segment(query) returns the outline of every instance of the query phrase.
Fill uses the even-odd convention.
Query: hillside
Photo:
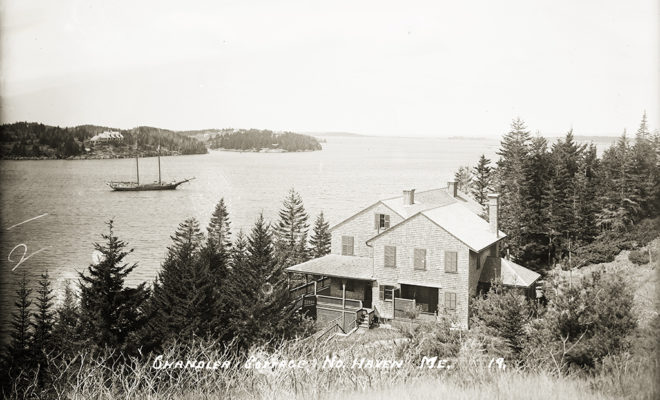
[[[317,139],[311,136],[289,132],[277,133],[269,130],[243,129],[236,130],[232,129],[225,129],[219,134],[209,138],[208,143],[209,147],[213,149],[242,150],[240,151],[262,151],[263,149],[280,151],[285,152],[310,151],[322,150],[322,146]]]
[[[206,146],[198,140],[170,130],[148,127],[139,127],[127,130],[91,125],[84,125],[73,127],[57,127],[36,123],[19,122],[0,126],[0,158],[5,159],[88,159],[133,157],[136,153],[136,145],[138,156],[156,156],[160,143],[160,154],[165,155],[202,154],[207,152]],[[122,138],[104,142],[91,140],[94,136],[103,132],[118,132]]]

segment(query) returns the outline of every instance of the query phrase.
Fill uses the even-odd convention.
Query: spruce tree
[[[66,281],[64,291],[64,297],[61,304],[56,308],[56,315],[53,333],[54,345],[63,355],[68,356],[72,355],[76,350],[79,339],[78,335],[79,329],[78,323],[79,317],[79,307],[77,297],[69,281]]]
[[[307,261],[306,252],[307,245],[306,241],[308,228],[308,216],[306,212],[300,196],[292,187],[283,202],[283,207],[279,213],[280,219],[273,229],[274,233],[274,240],[277,259],[282,266],[286,267]]]
[[[37,291],[38,295],[36,301],[36,312],[33,313],[33,325],[34,331],[32,343],[32,352],[36,358],[40,358],[44,355],[48,354],[53,348],[53,339],[52,334],[54,323],[53,301],[54,297],[52,294],[53,290],[50,287],[50,280],[47,270],[41,277]]]
[[[522,216],[525,205],[523,199],[523,190],[521,185],[524,179],[524,166],[528,155],[531,137],[523,121],[519,117],[512,122],[510,130],[502,139],[498,153],[500,157],[497,163],[497,180],[498,184],[497,191],[500,195],[500,221],[501,229],[508,234],[507,246],[511,254],[515,259],[519,256],[522,245],[521,234],[523,223]]]
[[[548,261],[552,255],[549,231],[549,222],[550,180],[552,173],[552,164],[547,147],[547,141],[540,135],[531,140],[529,153],[524,166],[524,179],[521,183],[524,202],[525,206],[523,210],[521,232],[521,249],[518,259],[524,266],[538,272],[543,272],[548,265]]]
[[[488,195],[491,190],[492,180],[492,169],[490,166],[490,160],[486,158],[484,154],[482,154],[477,165],[473,169],[474,180],[472,184],[472,197],[483,207],[482,216],[488,216]]]
[[[171,237],[173,244],[168,247],[168,253],[153,287],[153,295],[150,302],[150,311],[154,314],[150,324],[150,330],[156,337],[158,344],[162,344],[175,339],[186,341],[191,340],[195,337],[205,337],[214,330],[212,325],[215,320],[214,308],[217,303],[217,293],[214,289],[215,282],[210,273],[207,263],[201,259],[200,251],[202,247],[203,235],[200,230],[198,221],[194,218],[189,218],[180,224],[175,234]]]
[[[247,248],[248,244],[247,239],[245,235],[241,229],[237,235],[231,254],[231,261],[230,266],[232,270],[240,271],[246,266],[247,254]]]
[[[578,195],[577,191],[576,178],[584,149],[584,145],[576,145],[571,129],[563,139],[558,140],[553,146],[552,151],[553,173],[551,179],[551,189],[550,193],[551,213],[549,224],[555,250],[555,259],[560,259],[566,257],[570,260],[571,255],[577,246],[578,234],[578,209],[576,208]]]
[[[469,193],[472,187],[473,183],[473,175],[469,166],[461,166],[455,174],[454,176],[455,182],[456,180],[457,189],[465,193]]]
[[[210,266],[212,271],[224,267],[230,255],[231,249],[231,235],[229,214],[222,197],[216,206],[207,229],[207,247],[215,258],[214,263]]]
[[[31,328],[32,323],[30,309],[32,302],[30,298],[32,291],[28,283],[26,272],[23,272],[18,283],[18,287],[16,291],[17,296],[14,305],[15,310],[12,314],[12,330],[10,334],[10,341],[8,355],[12,364],[19,367],[27,363],[30,359],[30,345],[33,335]]]
[[[125,250],[127,243],[115,236],[113,221],[108,222],[108,234],[102,234],[105,244],[94,243],[94,248],[102,254],[100,262],[89,266],[86,273],[79,273],[80,299],[80,324],[84,338],[89,346],[96,349],[110,348],[133,354],[137,349],[137,344],[134,335],[145,323],[146,319],[143,313],[143,307],[150,294],[143,283],[134,288],[124,287],[125,280],[129,273],[137,267],[137,263],[130,265],[123,260],[134,250]]]
[[[247,258],[243,259],[244,267],[235,266],[230,274],[227,289],[231,303],[227,337],[236,340],[239,347],[243,349],[249,348],[252,344],[266,342],[272,339],[292,336],[296,333],[300,319],[293,312],[289,295],[286,274],[282,265],[278,263],[275,257],[270,228],[261,214],[255,223],[248,239],[247,248]]]
[[[310,240],[311,250],[311,258],[318,258],[330,253],[331,249],[331,235],[328,222],[325,219],[323,212],[321,212],[317,217],[313,228],[313,232]]]

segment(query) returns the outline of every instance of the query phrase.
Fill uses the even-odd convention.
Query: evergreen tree
[[[229,215],[223,198],[222,197],[216,206],[211,218],[211,220],[207,229],[208,234],[207,237],[208,242],[212,242],[219,253],[229,253],[231,248],[231,235]]]
[[[628,226],[633,224],[641,210],[641,200],[638,189],[632,185],[634,162],[625,132],[615,145],[606,150],[603,154],[601,162],[603,177],[603,184],[601,201],[602,207],[597,216],[597,224],[602,230],[624,231]]]
[[[330,253],[331,249],[331,234],[329,228],[329,223],[325,220],[323,212],[321,212],[316,219],[314,224],[313,231],[310,241],[311,249],[311,258],[318,258]]]
[[[307,245],[306,241],[308,228],[308,216],[306,212],[300,195],[292,188],[289,192],[283,203],[283,207],[279,214],[280,219],[274,229],[276,255],[279,263],[284,267],[286,267],[307,261],[306,252]]]
[[[213,331],[215,319],[215,309],[218,297],[214,287],[215,282],[210,273],[208,263],[202,261],[200,250],[202,249],[203,235],[200,230],[198,221],[192,217],[180,224],[172,239],[173,243],[168,249],[168,253],[153,287],[153,294],[150,304],[150,311],[154,314],[150,324],[150,329],[159,345],[175,339],[186,341],[192,340],[194,336],[205,337]]]
[[[461,166],[455,174],[454,176],[455,182],[456,180],[457,189],[465,193],[469,193],[473,183],[473,175],[469,166]]]
[[[500,281],[494,281],[489,291],[485,297],[477,297],[472,305],[474,324],[476,329],[486,334],[489,339],[494,340],[493,344],[497,352],[513,361],[519,361],[522,350],[526,341],[525,325],[530,321],[532,315],[531,308],[525,297],[504,289]]]
[[[484,216],[488,216],[488,195],[492,187],[492,169],[490,166],[490,160],[488,159],[482,154],[478,162],[477,166],[473,168],[474,181],[472,184],[472,196],[482,207]]]
[[[550,201],[551,203],[549,225],[553,244],[555,248],[555,258],[569,257],[576,247],[578,229],[578,211],[576,207],[577,190],[576,179],[584,147],[576,144],[571,129],[564,138],[557,141],[553,146],[552,151],[553,173],[551,179]]]
[[[246,267],[247,257],[247,248],[248,244],[247,239],[242,231],[239,231],[232,249],[231,258],[231,269],[234,271],[240,271]]]
[[[53,290],[50,287],[50,281],[47,270],[41,277],[37,291],[38,295],[36,301],[36,312],[33,313],[33,326],[34,332],[31,344],[31,356],[34,363],[33,370],[36,370],[36,388],[45,398],[52,391],[51,378],[49,371],[49,360],[56,356],[53,353],[55,349],[53,336],[54,322],[53,301],[54,297],[52,294]]]
[[[15,310],[12,314],[12,330],[10,334],[11,337],[8,354],[12,364],[16,366],[21,366],[27,363],[30,359],[30,345],[33,333],[30,328],[32,324],[31,319],[30,307],[32,303],[30,297],[32,292],[25,272],[23,272],[21,278],[18,282],[18,288],[16,292],[17,297],[14,303]]]
[[[660,206],[656,203],[658,188],[660,181],[660,170],[658,167],[658,159],[656,150],[654,147],[653,139],[648,129],[647,122],[646,112],[644,112],[640,126],[636,133],[635,142],[631,149],[630,166],[630,186],[635,188],[635,194],[638,196],[640,209],[639,218],[655,214]]]
[[[75,351],[79,340],[78,333],[79,329],[78,324],[79,316],[78,299],[68,280],[65,285],[63,302],[56,308],[56,316],[53,331],[53,338],[55,347],[66,356],[71,356]]]
[[[46,354],[53,350],[53,339],[52,334],[54,323],[53,301],[54,297],[52,294],[53,290],[50,287],[50,280],[47,270],[41,277],[39,281],[39,287],[37,290],[38,296],[36,300],[36,312],[33,313],[33,323],[34,333],[32,343],[32,351],[36,358],[41,358],[41,356]]]
[[[80,324],[84,338],[92,348],[101,349],[105,347],[125,351],[130,354],[136,352],[137,344],[134,335],[145,323],[146,319],[143,313],[143,307],[150,294],[143,283],[134,288],[125,287],[124,282],[129,273],[136,268],[137,264],[130,265],[124,262],[125,257],[134,250],[124,251],[127,244],[119,239],[114,233],[112,219],[107,224],[110,233],[101,235],[106,244],[95,243],[94,248],[102,254],[100,262],[90,265],[87,270],[87,274],[80,272]]]
[[[247,254],[243,268],[234,267],[229,277],[227,288],[229,294],[231,315],[228,322],[227,337],[236,340],[239,348],[246,349],[255,343],[262,343],[275,338],[289,337],[295,335],[301,318],[294,314],[291,305],[286,276],[283,266],[276,261],[271,231],[261,214],[255,224],[248,239]]]
[[[524,166],[524,179],[521,184],[524,202],[525,206],[523,210],[521,232],[521,250],[518,259],[526,267],[541,273],[548,266],[548,262],[552,254],[549,223],[550,181],[552,173],[552,164],[547,147],[547,142],[542,136],[536,136],[531,142],[529,153]]]
[[[506,245],[514,258],[519,257],[522,245],[521,234],[523,223],[522,217],[525,206],[523,196],[522,183],[524,179],[524,167],[528,154],[531,139],[524,122],[519,117],[512,122],[510,131],[503,137],[498,154],[500,158],[497,163],[497,190],[500,195],[500,220],[503,232],[507,232],[508,240]]]

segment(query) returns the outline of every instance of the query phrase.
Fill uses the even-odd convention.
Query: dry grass
[[[244,360],[237,360],[230,352],[224,351],[211,344],[197,344],[191,349],[174,345],[163,356],[163,360],[173,361],[182,360],[232,362],[235,368],[211,370],[190,368],[182,369],[153,369],[153,356],[148,360],[114,364],[107,358],[100,357],[92,358],[82,355],[73,362],[59,364],[56,370],[55,391],[40,398],[92,399],[308,399],[398,398],[403,399],[447,398],[452,399],[607,399],[611,398],[652,399],[659,392],[654,377],[658,370],[655,361],[643,361],[622,357],[610,360],[609,366],[598,375],[586,376],[579,374],[559,376],[546,372],[489,369],[483,358],[462,354],[452,370],[419,368],[419,360],[405,360],[401,368],[387,369],[367,369],[351,368],[351,362],[362,357],[376,359],[394,359],[395,349],[389,346],[368,346],[359,342],[352,344],[333,342],[319,344],[309,340],[301,340],[281,344],[273,349],[257,348],[250,353],[255,359],[300,360],[317,360],[317,366],[305,368],[271,368],[258,370],[244,367]],[[347,363],[345,368],[322,368],[325,358],[333,355]]]

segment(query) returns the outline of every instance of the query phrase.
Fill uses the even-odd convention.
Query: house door
[[[363,307],[367,308],[371,308],[372,306],[372,284],[371,282],[367,282],[365,283],[364,292],[364,298]]]

